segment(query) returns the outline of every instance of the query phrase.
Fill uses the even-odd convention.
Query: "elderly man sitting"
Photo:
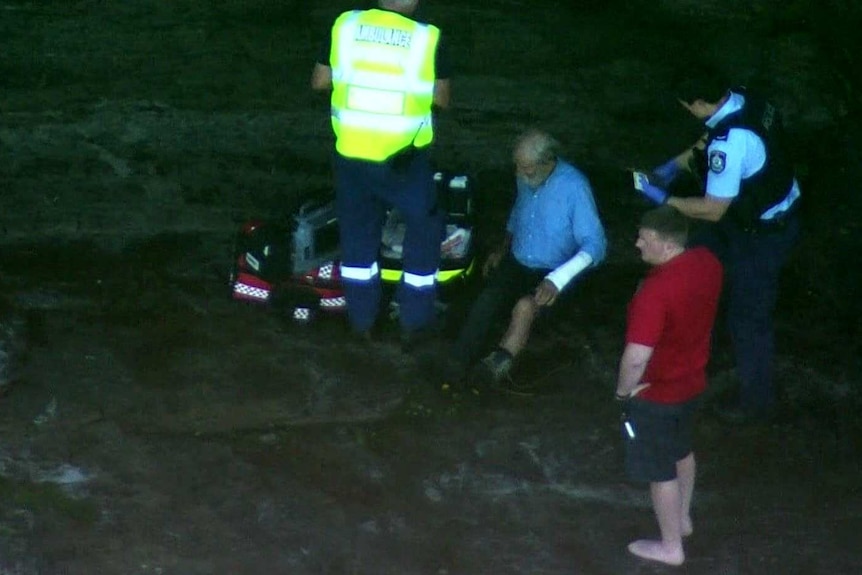
[[[487,283],[474,303],[450,353],[453,378],[462,379],[481,354],[501,313],[510,311],[510,321],[497,346],[477,365],[480,378],[497,382],[508,374],[514,360],[526,345],[535,320],[548,312],[561,296],[568,294],[582,273],[602,262],[606,252],[606,239],[589,183],[585,175],[558,155],[559,143],[547,133],[532,129],[518,137],[513,154],[517,183],[517,197],[508,219],[504,240],[489,256],[482,269]]]

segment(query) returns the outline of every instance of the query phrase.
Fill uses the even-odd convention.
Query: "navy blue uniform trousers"
[[[800,235],[800,225],[796,215],[791,215],[780,226],[747,231],[730,223],[721,222],[709,228],[692,242],[710,248],[725,265],[728,326],[735,357],[737,375],[740,381],[739,398],[741,408],[752,415],[766,415],[775,405],[775,393],[773,382],[774,331],[773,320],[781,271]]]
[[[426,277],[435,274],[439,266],[444,221],[438,207],[436,187],[434,183],[429,151],[421,148],[404,165],[396,168],[386,162],[372,162],[348,158],[335,153],[334,168],[336,195],[336,208],[339,221],[342,267],[376,269],[381,243],[382,229],[388,209],[397,207],[407,225],[403,246],[403,268],[405,273]],[[356,280],[342,278],[351,326],[357,332],[367,331],[373,326],[379,312],[381,297],[380,273],[370,273],[368,279]],[[434,304],[436,296],[436,284],[417,286],[405,283],[404,274],[395,292],[400,308],[399,317],[403,331],[414,331],[427,326],[434,318]]]

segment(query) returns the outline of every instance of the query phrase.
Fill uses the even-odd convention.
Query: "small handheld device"
[[[646,173],[637,171],[633,171],[632,174],[634,188],[643,192],[645,184],[649,184],[649,179]]]
[[[636,438],[634,426],[630,420],[627,411],[623,411],[621,415],[621,419],[622,427],[628,439],[632,440]]]

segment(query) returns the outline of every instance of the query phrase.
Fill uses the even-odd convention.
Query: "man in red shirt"
[[[644,261],[653,266],[629,304],[625,348],[620,361],[615,398],[624,404],[623,427],[626,449],[626,470],[631,479],[650,483],[651,498],[661,534],[661,540],[636,540],[627,549],[636,556],[672,565],[681,565],[685,558],[681,539],[693,532],[690,510],[695,480],[695,458],[692,449],[692,428],[698,397],[706,388],[706,367],[709,357],[711,336],[722,285],[723,269],[717,258],[705,247],[685,249],[689,220],[674,208],[665,205],[643,214],[636,244]]]

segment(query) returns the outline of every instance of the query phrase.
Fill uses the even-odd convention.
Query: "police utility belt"
[[[785,231],[788,227],[796,218],[798,198],[788,209],[768,220],[764,220],[760,219],[755,223],[746,226],[742,226],[742,230],[747,233],[762,235],[776,234]]]

